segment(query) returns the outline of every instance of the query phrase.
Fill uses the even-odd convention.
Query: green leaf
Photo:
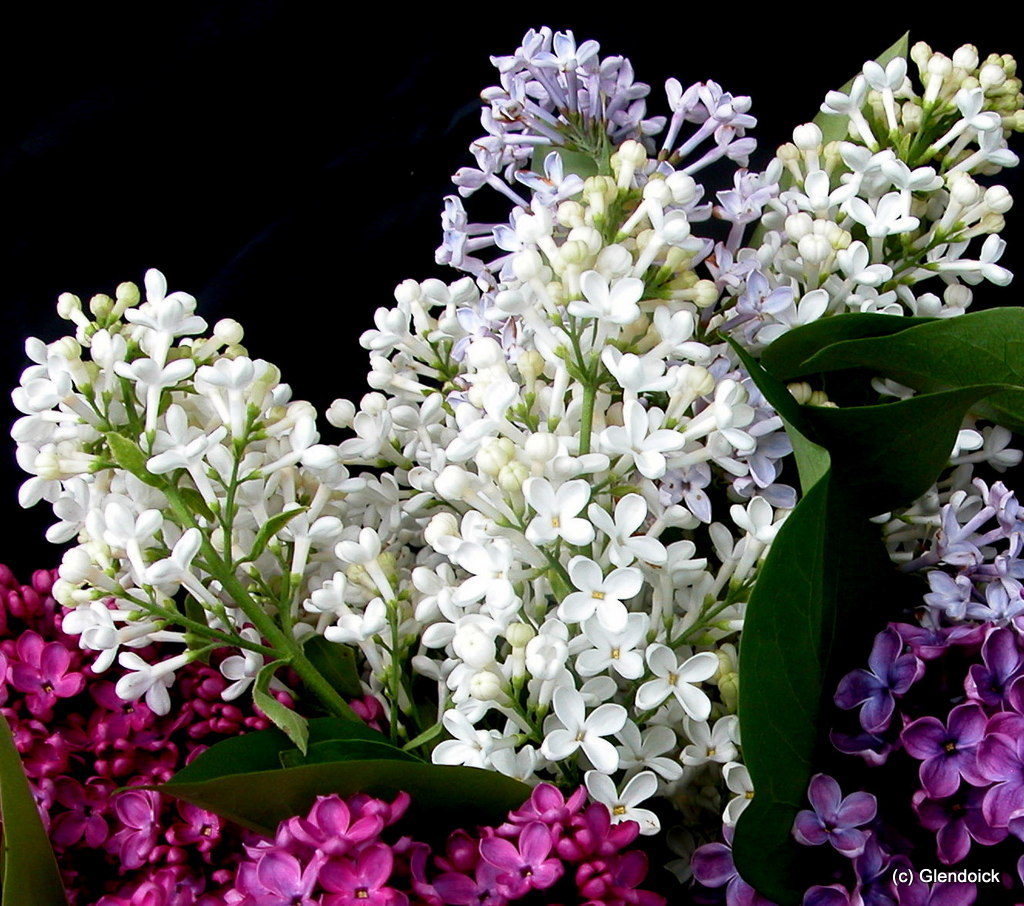
[[[275,725],[282,730],[301,752],[306,753],[308,739],[308,721],[270,695],[268,690],[271,679],[278,668],[287,664],[285,660],[276,660],[265,665],[259,672],[254,685],[253,698],[254,702]]]
[[[776,377],[769,373],[742,347],[730,338],[730,345],[767,400],[782,419],[793,447],[802,489],[806,492],[828,471],[830,460],[827,451],[807,436],[811,429],[807,423],[805,412],[810,411],[801,407],[787,389]]]
[[[856,497],[859,511],[870,517],[909,505],[928,490],[946,465],[965,415],[977,401],[1006,387],[998,384],[969,386],[959,389],[925,394],[881,405],[843,408],[806,408],[806,417],[816,440],[831,452],[833,470],[846,490]]]
[[[756,794],[738,821],[732,850],[739,873],[762,894],[782,906],[799,903],[808,883],[825,883],[824,874],[815,877],[813,855],[793,840],[791,831],[797,812],[804,807],[809,780],[821,767],[829,746],[826,715],[838,677],[853,665],[843,661],[860,655],[892,605],[885,595],[896,590],[888,578],[894,573],[879,533],[858,508],[856,497],[844,490],[829,470],[810,488],[782,526],[760,571],[747,608],[740,648],[739,716],[744,735],[744,757]]]
[[[890,335],[935,320],[930,318],[901,317],[871,313],[849,313],[824,318],[785,333],[765,349],[760,360],[763,367],[781,380],[787,381],[814,373],[815,369],[808,369],[805,362],[833,344],[844,341]]]
[[[532,793],[528,786],[498,773],[475,768],[436,765],[390,758],[329,762],[254,772],[234,773],[207,780],[191,781],[183,772],[159,788],[161,792],[173,795],[262,833],[271,835],[280,821],[308,811],[318,796],[335,793],[344,797],[359,792],[389,798],[404,790],[411,794],[415,808],[414,823],[422,826],[422,832],[434,836],[460,826],[501,822],[509,811],[520,806]],[[274,790],[274,796],[253,795],[254,790]]]
[[[281,767],[282,753],[295,749],[292,741],[280,729],[273,728],[226,739],[206,750],[174,776],[171,783],[199,784],[232,774],[272,771]],[[308,723],[308,741],[310,746],[333,740],[363,740],[391,745],[384,735],[363,724],[336,717],[313,718]]]
[[[333,688],[346,698],[357,698],[362,696],[363,692],[355,662],[355,654],[351,646],[333,642],[320,635],[313,635],[305,642],[303,650],[306,656]]]
[[[0,714],[0,812],[3,818],[2,857],[2,906],[67,906],[66,893],[48,837],[41,820],[9,727],[4,717]]]
[[[1017,385],[972,407],[975,413],[1018,431],[1024,431],[1024,309],[1000,308],[914,325],[889,336],[839,341],[778,369],[766,364],[780,378],[853,368],[867,368],[920,391],[934,391],[983,384],[1004,384]],[[845,315],[828,320],[840,321],[853,316]],[[802,333],[808,328],[799,328],[794,334]],[[791,344],[803,343],[797,337]]]
[[[256,560],[263,552],[270,540],[280,532],[289,522],[300,514],[307,511],[309,507],[296,507],[270,517],[260,528],[246,561]]]
[[[847,139],[848,118],[844,115],[837,115],[827,114],[819,111],[812,121],[822,130],[823,144],[833,141],[841,141]],[[905,32],[902,36],[880,55],[875,58],[880,65],[884,66],[897,57],[907,57],[909,52],[909,32]],[[843,93],[848,94],[856,77],[854,76],[839,89]]]
[[[161,479],[149,472],[146,466],[147,458],[141,448],[135,443],[122,435],[115,432],[108,432],[105,436],[106,442],[117,465],[129,472],[144,483],[154,487],[163,487]]]
[[[281,767],[295,767],[300,765],[362,760],[394,760],[424,764],[421,759],[388,743],[365,739],[346,740],[342,739],[333,739],[310,744],[305,755],[295,749],[285,750],[280,754]]]

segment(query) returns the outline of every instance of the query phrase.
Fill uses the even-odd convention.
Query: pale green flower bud
[[[110,315],[114,308],[114,300],[105,294],[96,294],[91,298],[89,303],[90,311],[97,320],[104,320]]]
[[[497,477],[497,485],[507,493],[516,493],[520,492],[523,484],[530,475],[530,470],[526,465],[517,461],[509,463],[502,467]]]
[[[514,445],[509,438],[497,438],[485,443],[476,454],[475,461],[480,472],[487,475],[496,476],[507,463],[514,457],[515,451]]]
[[[794,382],[787,384],[787,390],[799,404],[804,405],[808,404],[814,392],[808,382]]]
[[[568,200],[563,202],[557,207],[556,218],[559,224],[563,226],[571,229],[585,224],[585,209],[578,201]]]
[[[65,320],[75,320],[77,315],[82,312],[82,303],[80,298],[72,293],[64,292],[59,295],[57,303],[57,310],[58,316]]]
[[[531,349],[523,352],[517,360],[516,365],[517,369],[527,385],[532,385],[544,371],[545,363],[543,357],[537,349]]]
[[[727,713],[736,713],[738,705],[739,687],[739,675],[736,673],[729,673],[721,678],[718,683],[719,693],[722,699],[723,705]]]
[[[505,637],[513,649],[524,648],[529,642],[536,635],[536,631],[528,624],[521,622],[514,622],[509,624],[505,632]]]
[[[345,570],[345,574],[349,581],[362,587],[376,596],[379,594],[379,589],[362,564],[350,564]]]
[[[903,129],[907,132],[915,132],[919,131],[921,127],[923,110],[921,106],[911,101],[906,101],[902,106],[901,110]]]

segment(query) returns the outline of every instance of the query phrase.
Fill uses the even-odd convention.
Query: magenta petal
[[[257,867],[257,877],[260,883],[272,893],[285,897],[292,897],[310,892],[300,890],[302,881],[300,865],[296,858],[288,853],[278,852],[271,852],[266,854],[261,858]]]
[[[552,848],[552,842],[551,833],[542,822],[531,822],[522,832],[520,837],[519,846],[523,861],[530,866],[537,866],[546,859]]]
[[[480,853],[483,859],[497,868],[507,871],[517,871],[522,863],[519,852],[513,844],[504,839],[496,837],[489,837],[480,841]]]
[[[65,673],[70,665],[71,659],[70,652],[58,642],[51,642],[44,646],[41,653],[40,662],[41,672],[52,681]]]

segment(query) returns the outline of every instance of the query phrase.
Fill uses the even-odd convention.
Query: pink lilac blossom
[[[119,790],[123,787],[164,782],[204,748],[229,736],[270,726],[268,721],[249,704],[222,702],[220,694],[227,683],[216,667],[195,663],[182,670],[171,714],[159,718],[142,702],[124,702],[115,695],[114,684],[92,672],[93,653],[80,651],[75,639],[61,632],[63,613],[50,594],[56,573],[38,570],[28,584],[21,584],[7,567],[0,566],[0,709],[9,724],[58,861],[72,906],[210,906],[220,904],[243,840],[253,836],[200,809],[144,790]],[[154,646],[146,656],[160,657]]]
[[[327,906],[498,906],[519,901],[557,903],[664,905],[664,897],[641,887],[647,874],[647,856],[640,851],[627,849],[640,832],[635,822],[611,823],[607,807],[599,803],[587,804],[583,788],[567,796],[547,783],[535,788],[530,799],[498,826],[451,832],[443,852],[432,853],[428,845],[400,835],[396,828],[411,800],[402,792],[391,803],[360,794],[343,799],[336,795],[319,797],[308,813],[281,822],[274,838],[246,846],[247,856],[238,867],[234,885],[225,895],[226,906],[264,906],[271,903]]]

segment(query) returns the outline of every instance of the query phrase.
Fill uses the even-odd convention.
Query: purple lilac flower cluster
[[[171,694],[174,699],[169,715],[160,718],[143,701],[125,702],[116,695],[113,682],[90,669],[96,653],[78,650],[77,638],[61,631],[63,611],[50,595],[56,573],[37,570],[28,586],[20,584],[6,566],[0,566],[0,707],[8,722],[62,871],[71,906],[219,906],[227,883],[232,879],[243,839],[255,839],[211,813],[152,791],[120,788],[162,783],[211,744],[270,724],[245,704],[224,702],[220,696],[227,682],[215,667],[195,662],[184,668]]]
[[[884,814],[876,814],[878,798],[862,791],[843,797],[837,780],[821,773],[812,780],[808,795],[812,809],[799,813],[793,831],[796,841],[809,846],[828,845],[838,856],[831,884],[812,886],[804,895],[804,906],[964,906],[976,902],[1020,902],[1024,868],[1019,841],[1024,840],[1024,563],[1024,515],[1014,494],[999,482],[989,485],[978,479],[972,492],[956,492],[938,514],[938,529],[924,552],[902,567],[908,571],[923,571],[929,587],[914,622],[892,622],[876,636],[866,665],[843,676],[835,693],[835,705],[857,717],[855,726],[833,731],[832,742],[840,752],[859,756],[869,768],[868,783],[888,805]],[[700,847],[693,858],[693,877],[728,906],[768,906],[768,901],[746,884],[733,865],[728,834],[725,842]],[[938,865],[964,870],[962,879],[926,883],[917,867]],[[899,886],[896,876],[914,880]]]
[[[539,784],[527,802],[498,827],[482,827],[474,835],[460,829],[449,836],[443,853],[433,853],[429,845],[388,831],[402,816],[411,801],[405,792],[388,802],[359,793],[344,800],[335,795],[320,797],[308,814],[281,822],[274,839],[247,845],[248,858],[239,865],[236,882],[223,899],[228,906],[408,906],[501,906],[507,903],[581,904],[587,906],[664,906],[665,899],[639,886],[647,875],[647,857],[642,851],[627,849],[640,831],[635,821],[613,824],[607,807],[599,803],[586,804],[586,791],[581,787],[567,798],[551,784]]]

